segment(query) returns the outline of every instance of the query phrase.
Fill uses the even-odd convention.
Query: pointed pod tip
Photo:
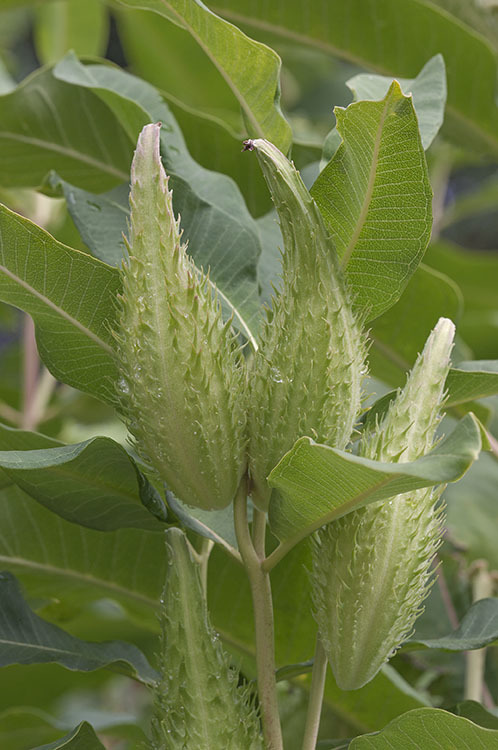
[[[160,154],[160,142],[161,122],[145,125],[139,135],[131,167],[131,179],[132,183],[138,181],[152,170],[157,172],[158,166],[162,170],[162,164]]]

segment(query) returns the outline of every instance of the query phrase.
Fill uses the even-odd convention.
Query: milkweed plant
[[[453,351],[461,346],[452,320],[435,314],[401,364],[405,384],[378,397],[373,376],[376,321],[399,301],[429,242],[432,224],[432,195],[425,152],[441,124],[445,90],[444,63],[440,54],[428,62],[418,78],[407,82],[360,74],[349,82],[355,101],[335,111],[336,119],[311,188],[290,159],[291,134],[273,94],[260,105],[272,115],[233,155],[251,166],[273,205],[271,230],[265,236],[276,273],[252,265],[250,286],[224,284],[220,266],[239,267],[252,240],[234,247],[249,225],[252,239],[259,231],[234,183],[195,164],[164,101],[150,85],[112,66],[80,63],[71,53],[53,68],[41,71],[12,93],[0,94],[0,104],[12,101],[20,132],[15,149],[37,148],[46,131],[28,135],[39,120],[18,107],[16,97],[45,86],[94,105],[118,133],[106,147],[115,160],[104,179],[127,181],[105,197],[75,188],[52,172],[43,188],[64,192],[82,227],[101,212],[85,236],[90,246],[107,218],[127,215],[127,229],[113,265],[60,243],[21,216],[0,205],[0,300],[24,309],[35,321],[39,356],[58,379],[105,401],[125,424],[128,444],[101,437],[70,446],[36,433],[36,403],[19,430],[1,426],[0,481],[19,513],[27,494],[56,550],[63,539],[60,567],[77,571],[78,586],[88,586],[87,563],[113,568],[103,590],[120,600],[142,575],[131,605],[146,608],[160,634],[154,668],[134,645],[84,643],[30,611],[10,573],[0,574],[0,662],[5,665],[54,659],[70,669],[90,670],[109,666],[145,683],[150,690],[148,732],[141,746],[150,750],[285,750],[278,677],[298,680],[307,704],[301,750],[336,747],[318,740],[327,684],[346,701],[374,680],[403,679],[388,662],[415,643],[415,627],[437,574],[445,521],[444,486],[459,479],[487,445],[484,427],[467,405],[497,389],[496,372],[452,368]],[[311,642],[299,644],[309,661],[289,666],[279,657],[277,575],[293,583],[298,559]],[[438,746],[448,721],[471,722],[420,703],[398,719],[420,722],[400,729],[402,738],[430,734],[422,749]],[[88,188],[107,132],[106,124],[89,129],[95,153],[78,163],[62,129],[58,151]],[[234,582],[253,602],[244,613],[244,638],[223,629],[222,615],[232,606],[223,586]],[[52,748],[103,748],[91,726],[84,723]],[[455,640],[477,650],[497,636],[469,628]],[[44,539],[34,578],[56,567]],[[235,258],[202,251],[228,241]],[[222,22],[200,3],[191,4],[212,23]],[[23,553],[11,546],[1,559],[23,560]],[[213,579],[219,599],[225,596],[223,608],[213,606]],[[72,113],[72,105],[61,110],[53,127]],[[94,245],[108,262],[105,238]],[[249,80],[249,105],[259,112]],[[79,121],[75,137],[87,137]],[[215,259],[203,268],[199,256]],[[265,61],[269,49],[256,46]],[[483,663],[475,671],[482,685]],[[37,587],[35,600],[47,598]]]
[[[226,315],[208,274],[195,266],[182,239],[181,219],[174,214],[172,192],[160,158],[160,124],[150,124],[141,131],[132,165],[127,257],[122,266],[123,291],[119,298],[119,326],[115,332],[120,372],[118,403],[139,455],[174,496],[187,506],[209,511],[232,506],[239,556],[251,586],[256,639],[257,695],[240,678],[210,624],[199,557],[186,534],[175,527],[166,532],[168,571],[161,603],[162,651],[151,747],[155,749],[283,748],[276,691],[271,575],[273,564],[285,565],[285,540],[269,555],[267,524],[278,538],[279,523],[272,524],[272,505],[285,518],[286,483],[271,481],[280,470],[293,478],[293,446],[306,435],[310,449],[319,444],[326,457],[354,459],[351,468],[412,466],[434,449],[455,333],[452,321],[440,318],[406,380],[383,411],[359,430],[365,407],[364,383],[367,371],[368,333],[321,213],[292,163],[269,141],[257,139],[244,142],[245,158],[257,158],[273,200],[283,236],[281,286],[276,288],[256,345],[247,342],[233,317]],[[383,500],[357,483],[355,499],[337,508],[333,520],[309,524],[312,561],[309,578],[317,636],[304,750],[315,748],[327,664],[342,690],[355,690],[370,682],[410,634],[431,586],[433,561],[441,539],[444,514],[440,483],[422,480],[411,492],[391,490]],[[297,499],[304,507],[311,501],[302,488]]]

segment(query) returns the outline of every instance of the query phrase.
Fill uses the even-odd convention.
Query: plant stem
[[[256,550],[250,534],[247,513],[247,485],[245,477],[241,483],[234,504],[234,515],[235,529],[239,548],[250,583],[254,612],[258,692],[261,710],[264,741],[267,750],[283,750],[283,745],[278,708],[275,674],[273,608],[269,574],[263,571],[261,564],[264,553],[260,556]],[[255,527],[262,528],[261,517],[256,514]],[[263,535],[258,530],[259,546]]]
[[[254,506],[252,529],[252,536],[254,548],[256,552],[262,560],[265,556],[266,523],[266,513],[265,513]]]
[[[317,632],[315,653],[312,674],[311,687],[308,706],[302,750],[315,750],[320,722],[326,676],[327,658],[319,637]]]
[[[486,648],[466,652],[466,659],[465,688],[464,696],[466,700],[482,701],[484,684]],[[473,597],[474,602],[487,597],[492,596],[494,584],[485,561],[480,561],[476,565],[472,583]]]

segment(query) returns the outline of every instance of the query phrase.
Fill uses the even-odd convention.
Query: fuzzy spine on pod
[[[361,324],[354,315],[344,276],[339,266],[337,256],[318,209],[295,168],[277,148],[266,140],[258,139],[245,142],[245,149],[255,151],[278,214],[284,245],[282,260],[282,290],[275,295],[263,329],[261,345],[254,358],[250,375],[249,462],[254,502],[263,510],[267,510],[271,492],[265,478],[299,437],[309,435],[319,442],[343,449],[350,440],[361,406],[361,385],[365,372],[366,346]]]
[[[246,466],[245,374],[245,364],[229,322],[222,321],[221,309],[207,277],[197,269],[181,241],[180,220],[175,218],[168,180],[160,159],[160,124],[146,125],[139,136],[131,171],[129,239],[127,243],[129,255],[122,268],[123,292],[119,299],[120,325],[116,338],[121,378],[118,385],[119,403],[140,453],[153,467],[174,494],[187,504],[205,509],[224,508],[231,502]]]
[[[151,746],[152,750],[213,750],[217,748],[231,750],[263,750],[258,715],[247,687],[238,687],[238,673],[230,665],[230,661],[210,623],[197,565],[194,561],[188,540],[178,528],[171,528],[166,532],[167,574],[160,610],[162,637],[160,656],[161,681],[156,688],[155,714],[152,723],[153,738]]]
[[[311,578],[314,610],[322,643],[338,685],[345,690],[358,689],[370,681],[410,633],[422,609],[432,581],[431,564],[441,540],[442,511],[439,488],[421,490],[362,508],[322,528],[314,535]],[[442,318],[431,333],[408,378],[405,387],[397,395],[379,425],[362,439],[360,454],[365,457],[386,462],[412,462],[427,453],[432,447],[444,397],[444,386],[449,367],[455,327],[450,320]]]

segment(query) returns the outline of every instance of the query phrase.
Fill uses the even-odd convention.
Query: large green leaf
[[[72,670],[81,671],[91,671],[102,668],[109,668],[145,683],[152,684],[157,678],[157,673],[151,667],[142,653],[133,645],[118,641],[103,643],[93,643],[81,640],[69,634],[58,627],[42,619],[32,611],[23,598],[19,585],[13,575],[4,571],[0,576],[0,593],[2,604],[0,615],[0,666],[53,662]]]
[[[498,546],[496,542],[496,530],[498,522],[498,508],[496,490],[498,483],[498,463],[492,455],[483,454],[462,481],[448,487],[445,493],[447,505],[447,525],[449,538],[459,545],[469,562],[481,559],[488,560],[491,569],[498,569]]]
[[[255,160],[233,158],[245,136],[245,125],[241,122],[240,109],[222,78],[213,66],[205,64],[205,54],[192,37],[166,19],[148,11],[124,9],[117,12],[116,17],[120,36],[130,68],[137,75],[157,87],[166,98],[182,131],[192,155],[198,162],[209,169],[226,174],[233,178],[242,192],[253,215],[260,215],[271,209],[271,199],[265,186],[264,179]],[[169,74],[173,68],[176,75]]]
[[[152,86],[124,72],[106,65],[83,66],[72,56],[67,56],[54,68],[54,76],[67,83],[90,90],[114,111],[132,138],[136,139],[143,125],[156,119],[162,122],[161,148],[166,171],[170,176],[175,210],[181,215],[184,237],[189,243],[189,251],[199,267],[209,268],[211,279],[235,307],[243,327],[256,328],[259,312],[256,266],[260,251],[260,242],[256,224],[250,215],[235,183],[228,177],[205,169],[191,158],[177,124],[168,107]],[[122,248],[122,232],[126,230],[128,210],[127,188],[122,187],[102,196],[96,196],[77,189],[63,182],[62,186],[68,202],[68,207],[86,243],[94,254],[109,263],[118,262]],[[238,146],[233,153],[242,158]]]
[[[423,708],[411,711],[396,718],[378,734],[359,737],[353,739],[349,746],[349,750],[406,750],[412,748],[419,750],[431,750],[438,748],[445,750],[498,750],[498,731],[481,728],[468,720],[439,709]]]
[[[475,602],[466,613],[458,627],[449,635],[431,639],[422,639],[412,638],[404,644],[403,648],[410,649],[422,648],[439,649],[450,651],[463,651],[483,648],[498,640],[498,598],[485,598]]]
[[[154,610],[159,601],[165,573],[165,554],[163,533],[133,529],[122,529],[115,531],[101,532],[68,522],[46,509],[15,486],[0,492],[0,566],[14,572],[32,598],[52,597],[72,608],[97,599],[113,598],[146,627],[157,631],[158,625]]]
[[[113,355],[112,331],[116,296],[121,286],[118,271],[81,252],[59,243],[46,232],[28,220],[0,205],[0,299],[29,313],[35,321],[40,355],[49,370],[60,380],[113,403],[117,370]]]
[[[311,189],[311,193],[319,207],[354,292],[356,304],[370,319],[374,319],[396,302],[422,258],[430,237],[432,214],[431,204],[432,196],[417,120],[411,98],[405,97],[395,80],[381,102],[362,101],[354,103],[344,110],[336,107],[337,129],[343,140],[333,158],[321,173]]]
[[[413,462],[401,463],[381,463],[316,443],[309,437],[300,438],[268,476],[269,484],[279,491],[271,500],[269,517],[272,530],[287,549],[321,526],[367,504],[425,487],[456,481],[463,475],[478,456],[481,447],[480,428],[471,414],[461,420],[453,431],[427,455]]]
[[[471,700],[467,700],[457,704],[453,709],[452,712],[456,714],[472,721],[480,726],[492,729],[498,730],[498,716],[497,712],[491,713],[488,711],[478,702]]]
[[[439,53],[426,63],[416,78],[410,79],[397,78],[402,90],[405,95],[412,95],[414,108],[417,116],[423,148],[427,150],[436,136],[443,122],[447,92],[444,59]],[[355,100],[379,100],[384,98],[392,81],[392,77],[367,74],[359,74],[350,79],[345,83],[354,95]]]
[[[130,8],[147,9],[165,17],[187,31],[197,43],[228,86],[242,112],[248,136],[267,138],[277,145],[285,154],[288,150],[291,142],[291,131],[279,108],[279,85],[280,59],[272,49],[249,38],[236,27],[217,16],[199,0],[118,0],[123,5]]]
[[[10,441],[16,442],[17,431],[0,425],[0,468],[20,487],[28,494],[49,509],[69,521],[103,531],[132,527],[160,531],[161,525],[158,519],[166,520],[166,509],[159,495],[140,471],[131,457],[122,446],[109,438],[97,437],[79,444],[24,450],[13,450]]]
[[[34,187],[41,185],[48,171],[53,168],[65,179],[83,188],[98,191],[106,190],[128,179],[133,145],[115,114],[89,92],[75,88],[55,79],[50,70],[41,69],[28,78],[13,91],[0,97],[0,183],[5,186]]]
[[[379,0],[367,3],[362,0],[316,0],[312,3],[304,4],[299,0],[288,0],[284,11],[278,3],[255,3],[251,0],[216,0],[212,7],[217,12],[236,23],[274,34],[295,44],[300,43],[321,49],[373,71],[386,75],[410,77],[415,75],[430,57],[440,53],[444,58],[447,70],[448,92],[445,129],[465,146],[498,154],[498,118],[495,96],[497,64],[494,50],[485,38],[450,13],[425,0]]]
[[[495,359],[497,355],[496,343],[498,335],[496,280],[498,276],[498,259],[495,253],[476,250],[467,250],[454,244],[439,241],[429,247],[426,258],[430,266],[450,275],[458,284],[464,296],[465,302],[465,310],[459,325],[459,332],[470,347],[477,359]]]
[[[60,739],[52,743],[43,745],[32,750],[105,750],[104,746],[99,740],[90,724],[86,722],[82,722],[79,726]]]
[[[41,742],[49,742],[61,736],[61,728],[56,727],[51,717],[35,709],[16,708],[4,711],[0,715],[0,742],[3,747],[7,747],[11,750],[24,750],[28,747],[33,747]]]
[[[448,392],[447,401],[447,407],[486,397],[498,393],[498,360],[485,360],[483,361],[468,361],[459,363],[450,370],[446,383]]]

